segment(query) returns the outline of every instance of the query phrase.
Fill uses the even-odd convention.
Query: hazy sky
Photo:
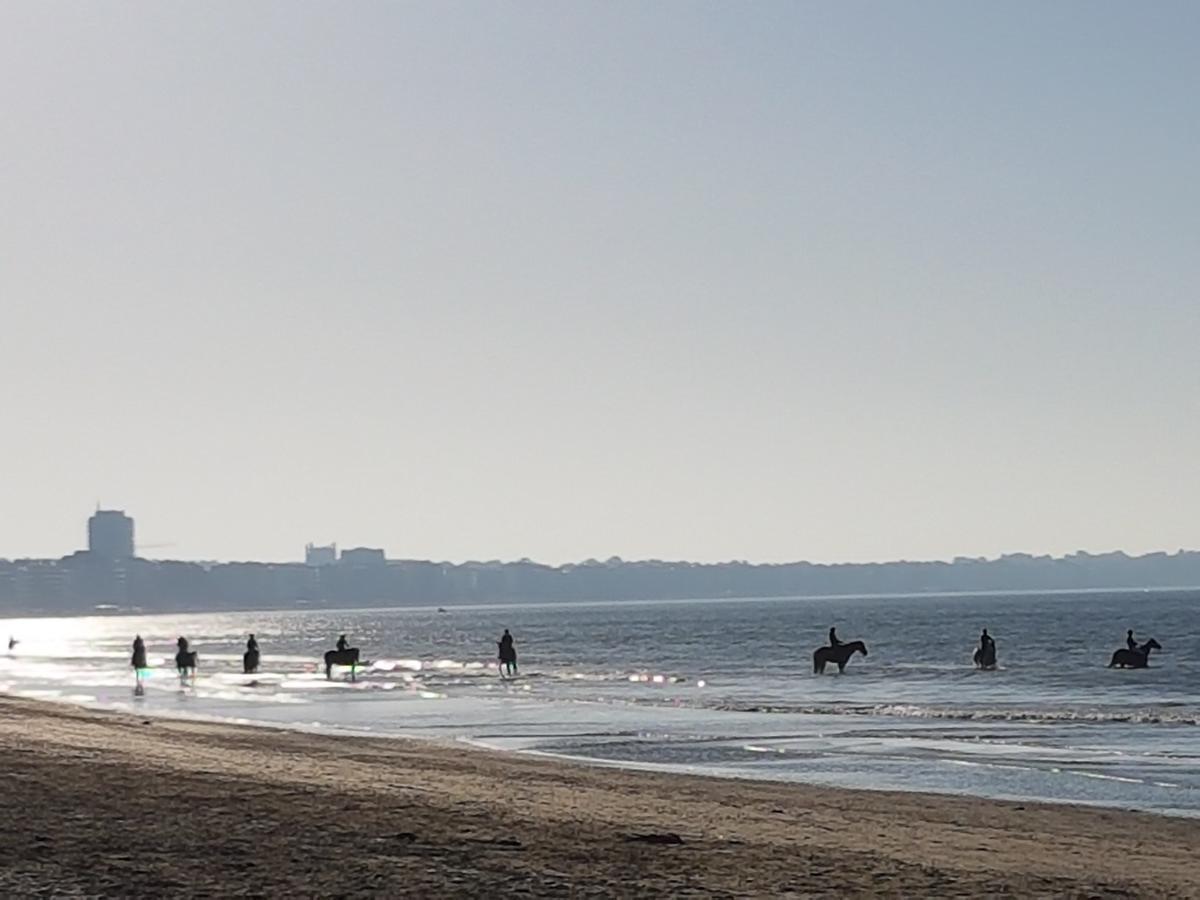
[[[850,560],[1200,546],[1200,3],[1042,3],[359,2],[7,3],[0,4],[0,556],[59,555],[83,545],[85,519],[97,501],[130,511],[151,557],[298,559],[307,540],[383,546],[391,556],[441,559],[634,557]]]

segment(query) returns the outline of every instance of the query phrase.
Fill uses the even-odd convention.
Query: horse
[[[351,681],[356,680],[355,669],[359,662],[359,648],[347,648],[343,650],[329,650],[324,655],[325,668],[327,680],[331,678],[332,665],[350,666],[351,670]]]
[[[515,646],[511,643],[498,643],[499,651],[500,670],[502,676],[513,676],[517,674],[517,657]]]
[[[994,643],[989,642],[986,646],[986,648],[982,647],[976,649],[973,656],[973,660],[976,667],[986,670],[996,669],[996,652]]]
[[[817,649],[813,655],[814,674],[823,674],[827,663],[837,663],[839,674],[843,672],[848,661],[855,652],[861,653],[864,657],[869,654],[863,641],[854,641],[833,646],[824,646]]]
[[[134,669],[135,673],[135,695],[140,696],[144,695],[143,674],[148,667],[145,648],[140,642],[136,644],[131,657],[131,665]]]
[[[1155,639],[1151,638],[1139,647],[1135,649],[1121,648],[1114,652],[1108,667],[1133,668],[1147,668],[1150,651],[1154,649],[1162,650],[1161,646]]]
[[[243,655],[243,668],[244,674],[249,674],[256,673],[259,663],[259,651],[256,649],[249,649]]]
[[[187,677],[188,671],[193,677],[195,676],[197,660],[197,651],[191,651],[179,650],[175,657],[177,669],[181,680]]]

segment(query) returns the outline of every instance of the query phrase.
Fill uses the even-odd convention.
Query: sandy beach
[[[500,897],[935,895],[1200,896],[1200,822],[1121,811],[924,795],[864,792],[628,771],[416,741],[337,737],[100,713],[47,703],[0,697],[0,745],[4,758],[0,891],[9,896],[339,896]]]

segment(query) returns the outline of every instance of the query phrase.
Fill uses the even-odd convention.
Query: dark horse
[[[350,666],[351,670],[351,680],[356,680],[356,668],[359,662],[359,648],[348,648],[344,650],[329,650],[324,655],[325,668],[327,679],[331,678],[332,665]]]
[[[256,648],[246,651],[243,655],[243,664],[244,674],[251,674],[257,672],[259,664],[259,652]]]
[[[813,655],[814,674],[823,674],[827,664],[831,662],[837,664],[839,673],[843,672],[848,661],[854,653],[859,652],[864,656],[868,655],[867,649],[862,641],[855,641],[831,646],[826,646],[818,648]]]
[[[176,654],[175,659],[178,672],[181,679],[185,678],[190,673],[194,677],[196,672],[197,652],[180,649]]]
[[[976,648],[973,658],[975,666],[981,669],[996,669],[996,653],[994,643],[989,642],[986,647]]]
[[[1151,638],[1135,650],[1123,648],[1114,652],[1108,667],[1135,668],[1147,668],[1150,651],[1154,649],[1162,650],[1161,646],[1155,639]]]
[[[498,644],[499,648],[499,659],[502,676],[515,676],[517,673],[517,656],[515,648],[511,642],[507,643],[502,642]]]

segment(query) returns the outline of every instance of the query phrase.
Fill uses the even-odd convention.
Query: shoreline
[[[4,752],[6,801],[0,811],[7,840],[0,845],[0,889],[11,895],[151,896],[167,890],[182,895],[478,896],[522,892],[536,896],[705,896],[1037,894],[1200,896],[1194,861],[1200,849],[1200,827],[1191,819],[1099,807],[989,800],[952,795],[870,791],[637,770],[423,739],[360,736],[116,713],[0,695],[0,751]]]
[[[768,785],[790,785],[822,791],[841,791],[870,795],[915,795],[933,798],[956,798],[971,801],[1045,805],[1055,807],[1075,807],[1100,811],[1128,812],[1200,823],[1200,812],[1191,809],[1159,808],[1138,809],[1116,802],[1094,802],[1057,798],[1042,798],[1018,794],[1002,795],[977,793],[966,790],[945,790],[918,788],[855,786],[789,777],[775,778],[735,771],[726,771],[698,764],[624,760],[532,748],[515,749],[479,737],[388,732],[318,723],[288,722],[242,717],[232,718],[213,713],[173,711],[168,712],[118,708],[101,703],[89,703],[74,699],[41,697],[6,693],[0,689],[0,700],[9,699],[90,711],[102,715],[111,715],[283,732],[336,739],[411,742],[445,748],[468,748],[474,752],[503,754],[526,758],[542,759],[552,763],[638,773]]]

